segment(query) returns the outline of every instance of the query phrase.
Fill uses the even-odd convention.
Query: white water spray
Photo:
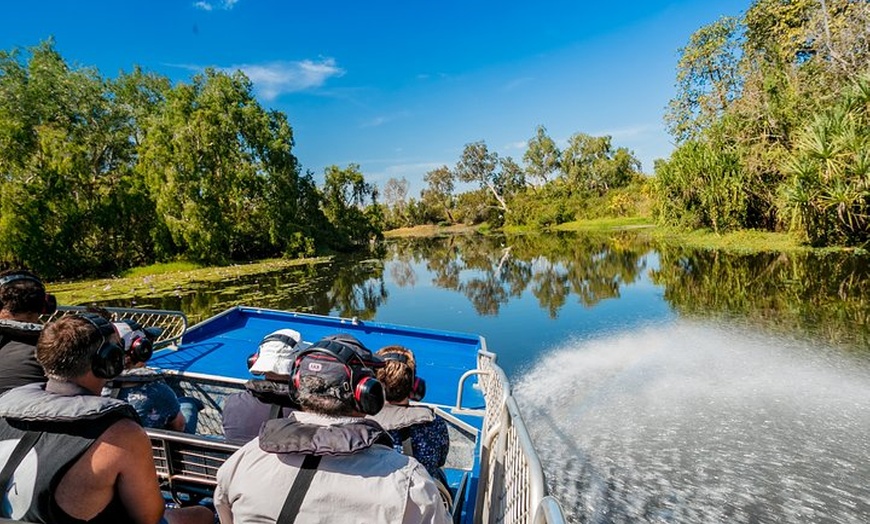
[[[542,460],[553,493],[560,499],[571,522],[620,523],[649,522],[684,523],[730,522],[735,523],[863,523],[870,522],[870,371],[867,362],[816,348],[808,343],[759,336],[740,328],[681,322],[593,340],[574,340],[550,351],[515,384],[515,393]]]

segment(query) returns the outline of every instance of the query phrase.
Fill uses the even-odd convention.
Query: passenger
[[[396,452],[386,431],[363,415],[377,413],[384,403],[383,390],[370,368],[384,364],[352,336],[340,335],[325,338],[298,353],[291,368],[290,390],[302,407],[285,418],[267,421],[259,436],[235,452],[218,471],[214,503],[223,524],[251,522],[360,523],[449,523],[450,519],[440,497],[437,485],[416,460]]]
[[[248,366],[251,374],[262,375],[264,379],[251,379],[245,385],[246,391],[227,396],[224,402],[222,421],[225,439],[232,442],[245,443],[258,436],[262,424],[270,419],[286,417],[296,406],[290,399],[288,382],[290,377],[290,368],[293,362],[294,352],[301,348],[302,338],[300,332],[290,329],[281,329],[266,336],[259,344],[257,353],[248,357]]]
[[[0,510],[4,517],[38,523],[64,524],[73,522],[154,524],[158,522],[206,524],[213,521],[214,514],[203,506],[166,511],[157,480],[150,442],[131,406],[125,402],[99,396],[102,386],[123,369],[123,348],[113,325],[98,315],[68,315],[47,325],[37,343],[36,356],[48,376],[47,384],[31,384],[12,389],[0,398],[0,470],[10,473],[0,480],[4,487]]]
[[[37,275],[28,271],[20,270],[8,270],[0,273],[0,394],[20,385],[38,382],[43,383],[47,380],[44,371],[37,361],[35,355],[36,342],[43,327],[40,321],[40,315],[54,313],[56,309],[56,299],[46,292],[44,285]]]
[[[107,386],[102,395],[124,400],[134,407],[145,428],[167,429],[182,432],[195,433],[198,421],[198,413],[205,407],[200,400],[190,397],[178,397],[175,392],[166,382],[160,371],[146,367],[147,361],[152,357],[154,339],[136,322],[129,319],[112,323],[122,338],[125,351],[125,370]]]
[[[380,412],[369,416],[390,432],[397,450],[416,458],[434,478],[441,481],[446,485],[446,479],[442,470],[449,452],[449,435],[446,422],[441,418],[436,416],[434,410],[426,406],[410,405],[410,400],[421,401],[425,392],[425,382],[416,376],[416,362],[413,353],[407,348],[400,346],[388,346],[379,350],[376,354],[386,361],[384,366],[376,371],[378,380],[383,384],[387,403]]]

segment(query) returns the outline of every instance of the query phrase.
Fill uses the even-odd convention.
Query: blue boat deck
[[[305,342],[314,342],[325,336],[341,333],[348,333],[356,337],[374,352],[387,345],[401,345],[413,350],[417,363],[417,375],[425,379],[427,384],[426,402],[442,406],[453,406],[456,402],[458,381],[464,372],[477,368],[477,353],[482,343],[479,336],[385,324],[279,311],[236,307],[190,328],[184,335],[182,343],[177,350],[164,350],[157,353],[148,364],[154,367],[182,372],[229,377],[246,380],[252,378],[246,366],[246,358],[257,350],[260,340],[268,334],[283,327],[300,331]],[[472,386],[475,380],[468,380],[463,392],[463,408],[483,408],[484,402],[482,394]]]

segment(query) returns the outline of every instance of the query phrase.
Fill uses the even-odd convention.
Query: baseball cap
[[[265,336],[259,345],[254,364],[250,368],[251,373],[260,374],[270,372],[285,375],[289,375],[295,352],[301,348],[302,338],[300,332],[290,329],[280,329]]]
[[[322,338],[307,348],[299,366],[300,375],[316,375],[321,377],[329,384],[342,384],[349,381],[348,371],[345,364],[353,368],[358,369],[363,367],[372,368],[382,367],[384,363],[383,359],[376,355],[357,339],[350,334],[337,334]]]
[[[129,320],[124,320],[122,321],[112,322],[113,326],[123,342],[125,351],[130,351],[133,341],[139,338],[148,338],[141,326],[137,322]]]

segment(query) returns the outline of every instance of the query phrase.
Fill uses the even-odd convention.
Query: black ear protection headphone
[[[408,399],[419,402],[424,398],[426,391],[426,384],[424,379],[417,376],[415,366],[411,366],[405,354],[397,353],[380,353],[379,356],[386,361],[395,361],[400,362],[412,369],[412,379],[411,390]]]
[[[96,314],[87,313],[78,315],[93,326],[102,339],[99,349],[92,355],[91,362],[91,367],[95,376],[105,379],[111,379],[119,375],[124,369],[124,363],[125,351],[123,345],[116,343],[111,340],[111,336],[116,334],[115,328],[111,322]]]
[[[25,274],[19,274],[13,273],[0,278],[0,288],[13,282],[20,281],[29,281],[38,284],[39,290],[33,292],[27,296],[26,300],[28,303],[33,301],[39,305],[41,314],[48,315],[52,314],[57,311],[57,301],[54,296],[46,292],[44,285],[41,280],[33,276]]]
[[[153,354],[153,341],[144,334],[133,335],[126,350],[126,355],[130,357],[134,362],[147,362]],[[121,319],[118,323],[123,323],[127,325],[131,332],[142,331],[142,326],[134,320],[130,319]]]
[[[299,353],[294,361],[291,371],[290,389],[291,395],[294,399],[299,386],[302,370],[300,366],[305,357],[311,357],[316,359],[318,354],[324,355],[324,359],[334,360],[343,365],[347,370],[349,387],[346,391],[353,395],[356,409],[364,414],[374,415],[382,409],[385,402],[383,386],[375,377],[374,373],[357,353],[347,344],[338,340],[322,339]]]

